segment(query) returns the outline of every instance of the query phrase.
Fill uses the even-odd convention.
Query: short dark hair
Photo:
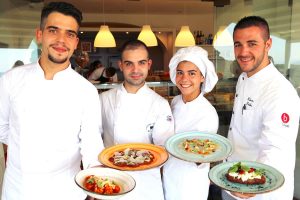
[[[234,29],[234,30],[233,34],[237,29],[242,29],[247,28],[253,26],[254,26],[258,27],[262,29],[264,33],[264,37],[265,41],[269,39],[270,38],[270,34],[268,22],[263,18],[259,16],[247,16],[239,20]]]
[[[147,52],[148,55],[147,55],[149,59],[149,52],[148,48],[145,43],[139,40],[130,40],[126,42],[125,42],[121,48],[121,60],[123,59],[123,55],[124,51],[129,50],[134,50],[140,47],[144,48]]]
[[[115,75],[116,71],[117,70],[113,67],[107,67],[105,70],[106,75],[107,77],[111,77]]]
[[[90,64],[89,69],[90,73],[92,73],[98,66],[99,65],[100,65],[102,66],[102,62],[100,60],[96,60],[94,61]]]
[[[94,67],[97,67],[99,64],[102,65],[102,62],[100,60],[96,60],[94,61],[93,61],[91,65]]]
[[[80,27],[82,19],[82,14],[80,10],[78,9],[73,5],[69,3],[63,2],[51,2],[44,6],[44,7],[42,10],[41,14],[40,29],[43,29],[45,25],[45,21],[46,19],[49,15],[50,14],[54,12],[58,12],[68,16],[72,16],[77,22],[78,23],[78,27]]]

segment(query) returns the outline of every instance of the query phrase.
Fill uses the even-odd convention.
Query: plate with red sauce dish
[[[136,184],[134,178],[125,172],[113,169],[101,167],[94,167],[85,169],[78,172],[75,177],[75,183],[89,196],[98,199],[109,200],[118,199],[128,194],[135,188]],[[108,183],[112,185],[111,192],[104,191],[100,188],[108,188]],[[93,179],[94,180],[89,180],[92,176],[97,178],[103,180],[102,183],[99,183]],[[93,183],[94,187],[90,187]]]
[[[152,144],[142,143],[127,143],[125,144],[120,144],[116,145],[106,148],[99,154],[98,158],[101,163],[105,166],[116,169],[120,170],[129,171],[134,171],[145,170],[161,166],[168,160],[169,156],[168,152],[166,151],[164,147]],[[128,149],[136,151],[143,151],[147,152],[151,154],[151,161],[134,165],[121,164],[117,164],[117,165],[112,161],[112,157],[120,152],[123,152],[128,150]]]

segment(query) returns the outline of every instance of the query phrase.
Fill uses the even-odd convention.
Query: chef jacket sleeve
[[[155,123],[152,134],[152,136],[154,144],[159,145],[164,145],[165,141],[171,136],[174,134],[174,120],[172,114],[171,109],[168,103],[164,98],[163,101],[161,101],[157,107],[158,116]]]
[[[86,97],[87,102],[85,103],[85,107],[82,119],[81,130],[79,135],[81,142],[80,147],[81,145],[81,152],[82,156],[83,166],[85,168],[92,166],[95,166],[100,164],[98,160],[98,154],[102,151],[104,147],[101,135],[103,131],[102,126],[101,109],[98,94],[96,88],[92,88],[95,89],[90,95]]]
[[[7,141],[9,129],[9,117],[10,103],[9,98],[10,100],[9,94],[9,90],[7,85],[8,85],[6,81],[7,81],[7,78],[5,76],[1,76],[3,77],[0,77],[0,142],[6,144],[7,144]]]
[[[292,90],[287,90],[284,92],[273,92],[267,93],[266,100],[262,105],[263,109],[262,114],[262,129],[261,136],[259,140],[259,146],[260,150],[259,154],[258,161],[268,164],[275,167],[282,172],[293,170],[294,164],[289,165],[288,163],[293,163],[291,159],[295,159],[295,145],[298,131],[299,123],[299,110],[300,106],[299,102],[299,98],[297,94],[289,92],[287,92]],[[278,158],[282,159],[278,162]]]

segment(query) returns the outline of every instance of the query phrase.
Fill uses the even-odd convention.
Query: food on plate
[[[206,139],[186,139],[181,143],[185,151],[197,154],[206,155],[213,154],[211,153],[215,152],[218,147],[217,143],[213,142],[212,140]]]
[[[246,166],[247,165],[240,163],[242,162],[238,162],[231,167],[229,169],[225,176],[226,176],[227,180],[231,181],[232,182],[244,184],[251,184],[249,185],[258,184],[263,184],[266,182],[266,178],[264,175],[264,170],[262,169],[256,169],[252,167]]]
[[[107,178],[105,178],[93,175],[90,175],[86,177],[84,181],[84,188],[88,189],[87,190],[101,194],[105,194],[108,195],[121,192],[120,191],[120,186],[113,181]]]
[[[153,161],[154,157],[154,156],[150,151],[143,149],[138,149],[126,148],[125,150],[121,151],[114,152],[113,157],[112,155],[109,159],[109,161],[113,163],[114,165],[124,167],[122,166],[133,167],[137,167],[141,165],[149,164]]]

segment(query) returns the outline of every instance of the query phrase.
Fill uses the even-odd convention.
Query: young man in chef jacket
[[[102,107],[102,116],[104,133],[103,134],[104,145],[107,147],[112,146],[117,144],[138,142],[143,143],[150,143],[158,145],[164,145],[165,141],[174,133],[174,123],[170,107],[167,101],[162,97],[156,93],[145,84],[145,80],[152,63],[152,61],[149,57],[148,49],[144,43],[138,40],[135,40],[126,42],[121,51],[121,59],[119,62],[119,66],[124,75],[124,83],[115,88],[100,94],[100,99]],[[160,171],[160,167],[144,171],[130,172],[136,181],[136,187],[133,192],[127,195],[124,199],[133,200],[163,200],[164,198]]]
[[[77,200],[83,200],[87,197],[84,192],[75,184],[74,177],[80,169],[81,161],[84,167],[99,164],[97,157],[103,148],[101,133],[101,110],[97,90],[92,84],[72,69],[69,60],[77,46],[79,40],[77,35],[82,18],[81,12],[71,4],[62,2],[51,2],[42,9],[40,26],[36,32],[36,39],[42,46],[41,56],[37,62],[10,70],[0,78],[0,142],[8,145],[7,160],[1,200],[64,200],[68,199]]]
[[[231,122],[228,135],[228,138],[232,141],[234,152],[228,159],[228,161],[237,161],[244,160],[260,162],[271,166],[277,169],[284,175],[285,179],[284,185],[277,190],[268,193],[255,195],[236,193],[223,192],[222,196],[224,200],[231,199],[251,198],[251,200],[292,200],[294,188],[295,146],[299,125],[300,105],[300,101],[295,89],[290,83],[275,67],[268,57],[268,53],[272,44],[272,40],[270,36],[268,24],[265,19],[257,16],[250,16],[242,19],[235,25],[233,36],[235,57],[243,73],[239,77],[237,85]]]

